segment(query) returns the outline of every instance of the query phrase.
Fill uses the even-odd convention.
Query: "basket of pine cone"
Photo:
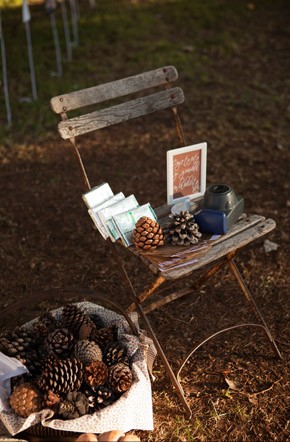
[[[25,372],[17,376],[11,374],[9,390],[5,392],[4,398],[1,389],[0,408],[0,437],[2,426],[10,436],[16,436],[33,442],[42,441],[50,441],[104,440],[100,437],[105,434],[108,440],[125,440],[125,433],[134,429],[147,430],[153,429],[151,384],[147,369],[145,347],[140,340],[142,333],[135,322],[125,312],[125,316],[91,302],[66,303],[63,307],[45,313],[23,325],[0,333],[0,352],[9,358],[16,358],[25,368]],[[119,429],[119,438],[114,434],[107,433],[115,429]]]

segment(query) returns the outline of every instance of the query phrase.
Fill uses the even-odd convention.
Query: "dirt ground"
[[[272,22],[269,14],[252,25],[252,40],[239,47],[231,61],[216,56],[215,67],[219,75],[196,90],[193,79],[180,74],[179,84],[188,98],[180,110],[187,144],[208,141],[207,184],[226,182],[245,198],[245,212],[260,214],[274,219],[278,226],[268,236],[246,247],[238,253],[237,262],[280,349],[284,360],[276,358],[268,341],[260,332],[249,329],[238,330],[218,337],[200,349],[184,368],[182,382],[193,413],[191,420],[187,421],[158,358],[154,368],[153,397],[155,428],[152,433],[138,432],[143,441],[287,441],[289,436],[289,250],[289,132],[290,118],[289,95],[289,33],[284,32],[286,19],[281,12]],[[34,293],[35,307],[28,303],[20,314],[22,322],[44,309],[48,309],[63,301],[53,297],[39,304],[36,297],[40,291],[62,288],[92,288],[125,306],[129,305],[128,290],[123,283],[109,248],[94,229],[81,198],[84,188],[70,144],[60,140],[56,134],[47,139],[0,147],[0,207],[1,313],[7,305]],[[84,139],[81,150],[92,185],[108,181],[114,192],[134,193],[140,204],[150,202],[155,207],[166,202],[166,174],[165,151],[178,145],[170,115],[162,113],[160,117],[149,117],[106,130]],[[253,322],[255,318],[247,302],[232,276],[223,270],[196,293],[153,312],[149,317],[170,361],[176,370],[189,350],[215,331],[241,322]],[[153,279],[138,260],[131,256],[125,263],[137,291]],[[268,26],[264,31],[269,43],[265,52],[254,31],[266,22]],[[265,251],[265,239],[277,244],[276,250]]]

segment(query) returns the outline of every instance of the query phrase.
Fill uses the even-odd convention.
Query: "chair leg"
[[[283,359],[281,354],[273,337],[264,318],[263,317],[254,299],[241,274],[233,258],[231,257],[230,256],[229,263],[230,267],[242,290],[246,298],[251,304],[254,311],[257,316],[261,321],[267,333],[267,335],[270,341],[275,352],[280,359]]]
[[[131,310],[136,310],[144,322],[145,328],[153,342],[165,368],[174,388],[176,389],[176,392],[182,404],[185,411],[187,417],[190,418],[192,414],[189,406],[187,402],[181,385],[177,379],[153,330],[144,312],[141,304],[135,291],[131,281],[123,264],[119,256],[116,251],[115,244],[110,241],[112,251],[114,257],[122,270],[123,276],[129,287],[129,296],[133,301],[134,309]],[[163,277],[159,277],[148,291],[144,291],[150,294],[165,280]]]
[[[158,354],[161,359],[165,369],[170,379],[173,386],[176,390],[177,395],[181,402],[186,414],[187,418],[191,417],[192,413],[188,404],[185,397],[184,392],[180,383],[176,377],[158,340],[151,326],[149,321],[146,316],[140,303],[137,300],[136,304],[137,310],[139,314],[143,319],[145,328],[153,342],[156,348]]]

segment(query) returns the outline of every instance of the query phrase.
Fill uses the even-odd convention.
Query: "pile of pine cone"
[[[128,356],[126,346],[119,341],[117,335],[118,330],[115,325],[106,327],[100,315],[87,315],[76,304],[68,304],[62,308],[60,319],[56,319],[51,313],[44,314],[34,321],[31,327],[24,326],[15,328],[13,332],[6,332],[0,336],[0,350],[8,356],[18,358],[28,369],[30,373],[11,379],[12,392],[9,399],[11,407],[17,414],[25,418],[32,413],[41,411],[45,407],[53,410],[56,418],[67,419],[72,419],[95,412],[113,403],[126,391],[130,389],[133,379],[131,368],[131,362]]]
[[[153,250],[160,246],[164,246],[165,242],[172,245],[185,246],[189,246],[198,243],[202,235],[196,222],[194,215],[187,211],[182,211],[177,214],[170,214],[169,218],[171,221],[167,227],[162,228],[156,221],[144,216],[137,221],[133,234],[133,242],[137,249],[146,251]]]

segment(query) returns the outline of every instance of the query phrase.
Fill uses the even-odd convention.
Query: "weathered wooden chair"
[[[119,245],[107,240],[112,250],[117,263],[129,287],[132,301],[127,311],[137,310],[150,336],[153,340],[159,355],[188,416],[191,412],[179,380],[180,371],[185,363],[182,364],[176,376],[175,375],[147,318],[147,313],[167,303],[194,292],[202,284],[220,269],[227,265],[234,275],[246,298],[251,304],[259,320],[259,324],[241,324],[229,328],[246,327],[261,327],[272,345],[276,354],[281,358],[281,355],[273,337],[245,282],[234,261],[234,257],[238,250],[263,236],[275,228],[275,222],[258,215],[243,216],[227,234],[220,236],[212,245],[198,260],[190,260],[181,267],[177,265],[163,271],[145,255],[140,253],[133,247],[128,247],[128,253],[132,253],[141,258],[143,262],[156,276],[153,283],[146,287],[142,293],[136,294],[118,249]],[[77,137],[109,126],[165,109],[170,109],[174,119],[180,146],[184,146],[185,142],[176,106],[184,101],[183,91],[178,87],[173,87],[172,83],[179,77],[176,70],[173,66],[168,66],[137,75],[89,88],[57,96],[51,99],[51,109],[62,118],[57,127],[60,135],[64,140],[69,140],[75,152],[84,182],[85,187],[88,191],[91,187],[76,141]],[[157,292],[160,285],[167,281],[178,281],[182,278],[194,274],[201,270],[205,270],[192,287],[184,288],[143,307],[143,302]],[[150,94],[137,98],[129,97],[126,102],[71,118],[68,117],[68,112],[129,95],[150,89]],[[165,205],[155,209],[161,224],[170,212],[170,207]],[[151,88],[162,87],[163,90],[151,93]],[[230,329],[226,329],[216,333],[212,337],[220,333]],[[191,350],[186,360],[193,354]]]

